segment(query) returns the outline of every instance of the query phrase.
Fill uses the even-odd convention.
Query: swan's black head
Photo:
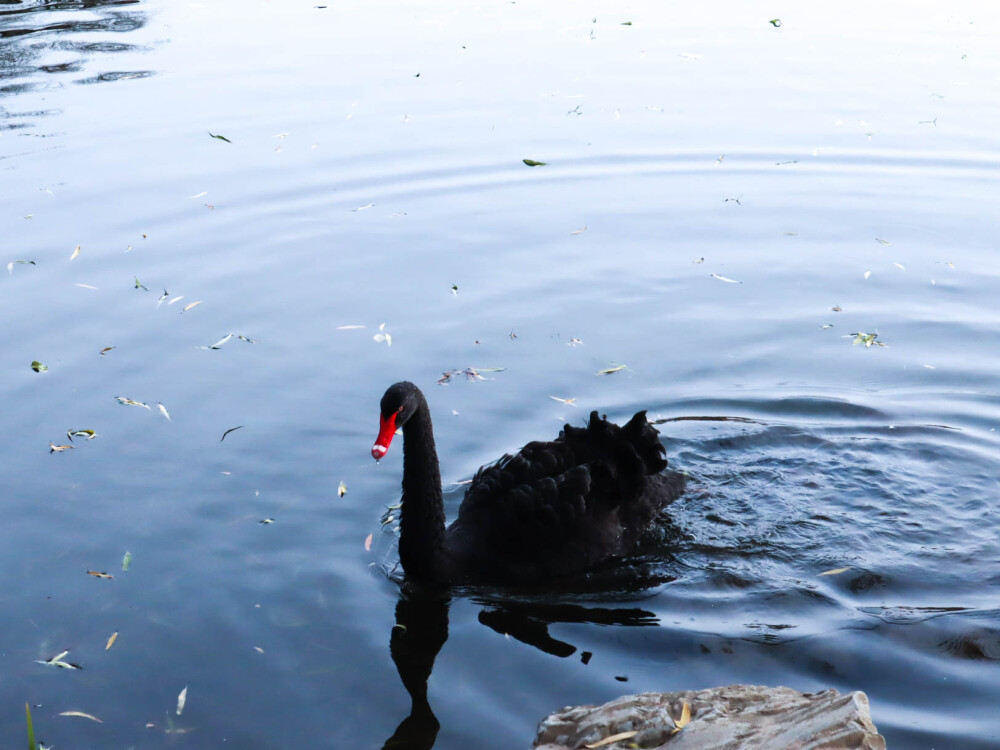
[[[377,460],[381,459],[386,454],[397,429],[401,428],[416,411],[424,400],[420,390],[412,382],[404,381],[390,386],[382,397],[380,407],[380,423],[378,437],[372,449],[372,456]]]

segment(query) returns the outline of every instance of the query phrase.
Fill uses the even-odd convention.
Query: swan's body
[[[446,529],[439,468],[429,410],[422,392],[410,382],[400,382],[388,388],[381,402],[380,433],[371,453],[377,459],[384,457],[397,427],[403,427],[404,461],[399,549],[400,560],[407,577],[428,584],[543,582],[587,570],[611,558],[626,556],[634,550],[641,535],[660,510],[682,494],[685,478],[676,472],[666,472],[665,450],[642,410],[621,428],[592,412],[587,428],[565,427],[555,441],[530,443],[518,452],[479,469],[467,491],[456,521]]]

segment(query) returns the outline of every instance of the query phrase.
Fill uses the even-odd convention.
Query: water
[[[39,738],[58,747],[381,747],[412,711],[400,673],[419,698],[399,736],[441,749],[527,747],[538,719],[563,705],[603,702],[624,693],[746,683],[867,691],[877,725],[893,748],[996,747],[1000,648],[997,520],[1000,320],[996,298],[998,12],[978,4],[851,4],[819,9],[726,2],[698,9],[647,4],[398,4],[11,2],[0,5],[0,261],[12,269],[2,277],[5,509],[0,735],[8,746],[24,741],[22,702],[30,701]],[[402,377],[418,382],[431,399],[450,515],[475,467],[597,409],[620,421],[643,407],[659,422],[673,467],[689,472],[689,489],[635,560],[572,592],[457,591],[450,602],[399,599],[392,530],[379,521],[398,496],[399,451],[376,466],[369,457],[383,388]],[[434,385],[444,371],[480,367],[485,380]],[[35,663],[66,651],[81,671]],[[418,696],[432,658],[426,698],[439,730]]]

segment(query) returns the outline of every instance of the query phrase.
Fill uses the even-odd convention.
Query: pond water
[[[1000,258],[995,217],[1000,188],[1000,9],[983,3],[851,2],[807,8],[797,3],[433,3],[1,0],[0,5],[0,376],[5,406],[0,745],[24,742],[23,702],[32,704],[36,735],[56,748],[353,747],[527,748],[539,718],[565,705],[603,702],[623,694],[746,683],[865,691],[890,748],[984,748],[1000,746],[1000,458]],[[689,474],[688,488],[636,559],[574,591],[455,591],[451,602],[400,598],[393,525],[381,519],[399,495],[400,452],[371,461],[381,392],[400,378],[422,386],[434,412],[449,518],[476,467],[597,410],[620,422],[642,408],[659,424],[672,466]]]

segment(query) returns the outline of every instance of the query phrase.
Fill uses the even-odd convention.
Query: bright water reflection
[[[524,747],[547,711],[631,692],[697,688],[741,682],[866,691],[890,747],[996,747],[1000,686],[998,463],[1000,315],[996,299],[998,13],[980,3],[845,5],[810,9],[731,3],[665,10],[659,5],[481,3],[472,6],[290,3],[38,2],[0,1],[0,302],[6,475],[0,733],[4,747],[23,741],[22,701],[32,702],[39,737],[58,747],[380,747],[390,738],[443,749]],[[659,422],[673,467],[689,472],[688,490],[636,559],[557,592],[460,591],[448,602],[403,596],[393,577],[394,531],[378,521],[398,496],[398,453],[375,466],[369,457],[381,392],[402,377],[418,382],[432,401],[449,513],[457,511],[462,481],[483,463],[597,409],[620,421],[642,407]],[[479,366],[487,380],[434,386],[443,371]],[[37,664],[67,649],[80,671]],[[393,345],[371,338],[383,322]],[[89,712],[103,723],[59,714]]]

